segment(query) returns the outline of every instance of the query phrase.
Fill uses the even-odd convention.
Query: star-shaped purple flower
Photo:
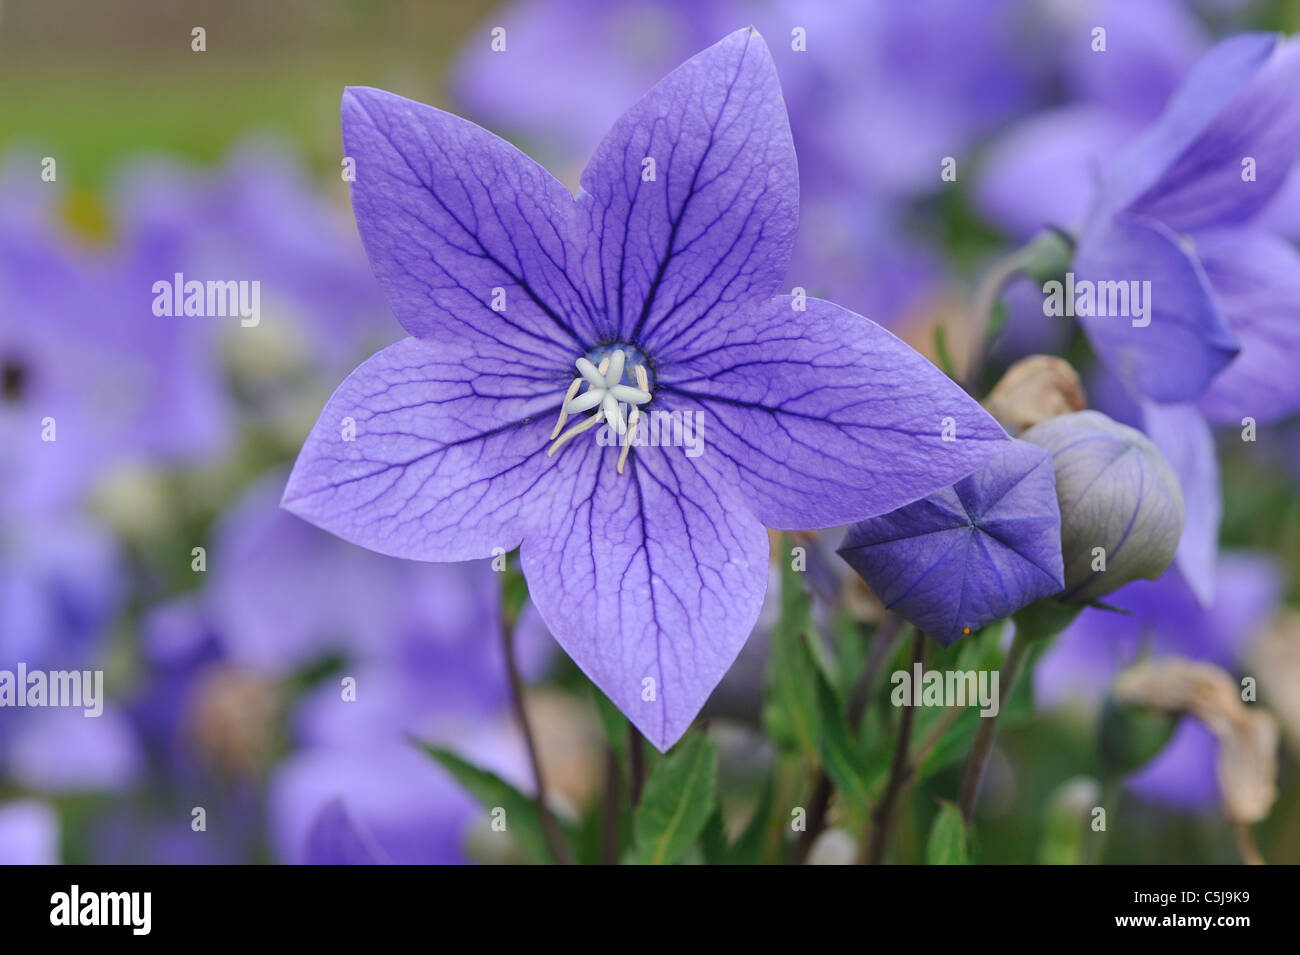
[[[845,524],[894,509],[972,472],[1007,438],[996,422],[934,367],[879,326],[823,300],[776,295],[791,253],[798,210],[798,175],[789,125],[771,56],[756,31],[734,33],[671,73],[616,123],[586,167],[578,196],[509,144],[461,118],[373,89],[349,89],[342,102],[344,147],[357,164],[352,203],[368,255],[400,321],[412,336],[368,359],[334,394],[304,447],[285,492],[285,507],[346,539],[397,557],[442,561],[480,558],[518,548],[532,598],[550,631],[586,673],[660,749],[679,738],[738,653],[758,616],[767,580],[769,540],[763,528],[812,528]]]
[[[1013,441],[976,472],[947,488],[886,515],[864,521],[851,528],[838,552],[872,587],[882,602],[945,646],[989,623],[1005,618],[1035,600],[1060,592],[1065,587],[1060,520],[1051,455],[1044,449],[1022,441]]]

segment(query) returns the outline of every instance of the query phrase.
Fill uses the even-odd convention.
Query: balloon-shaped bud
[[[1052,455],[1056,491],[1062,520],[1062,551],[1065,567],[1065,588],[1059,600],[1083,604],[1101,597],[1138,578],[1157,579],[1174,559],[1184,524],[1184,505],[1179,483],[1167,460],[1145,435],[1096,411],[1083,411],[1048,419],[1025,432],[1020,438],[1048,450]]]

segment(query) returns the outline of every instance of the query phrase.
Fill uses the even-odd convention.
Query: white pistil
[[[552,443],[547,453],[550,457],[571,438],[590,429],[604,419],[619,436],[626,436],[618,462],[618,472],[622,471],[640,419],[639,406],[651,400],[648,375],[644,365],[635,365],[632,370],[638,387],[623,384],[622,379],[626,368],[627,354],[620,348],[608,356],[597,366],[584,356],[575,362],[579,374],[569,386],[562,404],[558,421],[551,435]],[[583,413],[592,410],[592,415],[560,434],[569,416]],[[628,404],[633,407],[626,421],[619,404]],[[587,391],[577,394],[583,383],[587,384]]]

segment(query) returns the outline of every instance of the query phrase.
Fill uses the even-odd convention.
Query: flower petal
[[[383,850],[348,811],[341,796],[325,805],[317,814],[307,834],[305,850],[305,863],[311,865],[371,865],[380,864],[386,860]]]
[[[1185,519],[1175,561],[1184,579],[1203,606],[1209,606],[1214,598],[1219,529],[1222,511],[1222,494],[1214,438],[1208,423],[1194,404],[1163,405],[1148,401],[1142,403],[1143,430],[1164,455],[1179,480],[1184,500]]]
[[[576,211],[570,192],[548,172],[511,145],[464,119],[378,89],[348,88],[341,103],[345,155],[357,162],[351,201],[370,262],[399,320],[411,335],[439,340],[461,338],[498,347],[499,356],[541,367],[557,362],[567,366],[593,342],[588,303],[565,271],[579,261],[573,236]]]
[[[985,625],[1007,617],[1033,601],[1060,591],[1064,586],[1060,520],[1051,455],[1043,448],[1013,440],[979,470],[948,488],[887,515],[864,521],[851,528],[838,552],[865,579],[888,609],[895,610],[944,646]]]
[[[797,311],[798,300],[784,295],[751,307],[744,323],[692,329],[659,358],[655,399],[697,412],[705,447],[701,458],[736,472],[750,510],[767,526],[782,529],[809,529],[841,525],[891,511],[959,479],[985,462],[1008,439],[1002,428],[968,395],[910,347],[871,321],[826,301],[806,298],[806,311]]]
[[[350,375],[329,400],[299,456],[285,491],[283,505],[299,516],[351,542],[388,555],[423,560],[455,561],[491,556],[494,548],[513,549],[521,541],[524,500],[547,466],[546,448],[570,374],[562,372],[552,383],[478,353],[476,343],[434,343],[410,337],[375,354]]]
[[[1119,158],[1103,201],[1109,212],[1124,209],[1155,218],[1182,232],[1210,225],[1242,222],[1263,208],[1281,188],[1300,149],[1300,100],[1294,94],[1300,82],[1300,43],[1270,34],[1241,34],[1220,42],[1198,63],[1161,118]],[[1254,178],[1245,178],[1243,161],[1253,160]]]
[[[1080,314],[1078,318],[1099,356],[1123,384],[1135,392],[1162,402],[1188,401],[1200,394],[1237,353],[1237,342],[1219,309],[1200,264],[1168,228],[1152,220],[1124,215],[1095,222],[1083,235],[1073,265],[1076,282],[1113,283],[1126,287],[1140,281],[1150,294],[1143,292],[1146,316]]]
[[[1039,112],[1008,128],[990,145],[976,184],[975,199],[983,215],[1025,240],[1041,230],[1045,222],[1065,227],[1084,220],[1094,195],[1099,157],[1107,155],[1131,133],[1131,122],[1121,115],[1089,104],[1078,103]]]
[[[1296,374],[1295,359],[1300,352],[1300,254],[1292,244],[1264,231],[1235,229],[1200,232],[1194,238],[1197,253],[1219,305],[1241,344],[1241,354],[1214,379],[1198,404],[1214,422],[1239,426],[1243,417],[1251,417],[1260,423],[1270,423],[1300,411],[1300,375]]]
[[[680,448],[636,447],[622,476],[613,467],[616,451],[590,441],[568,447],[539,501],[547,503],[522,543],[521,562],[533,602],[553,635],[574,661],[659,750],[666,750],[683,734],[740,651],[757,620],[766,587],[769,547],[767,533],[744,507],[734,486],[712,485]]]
[[[739,30],[685,63],[661,81],[614,125],[583,172],[579,203],[596,237],[584,261],[592,296],[605,314],[604,338],[642,343],[649,352],[716,310],[738,300],[768,298],[777,288],[790,262],[798,215],[798,184],[796,160],[785,107],[771,54],[756,30]]]
[[[1169,741],[1155,758],[1126,780],[1127,788],[1146,800],[1192,812],[1208,812],[1218,807],[1221,797],[1216,768],[1220,746],[1219,741],[1203,722],[1191,716],[1184,716],[1179,721]]]

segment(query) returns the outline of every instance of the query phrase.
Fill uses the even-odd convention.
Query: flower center
[[[597,347],[574,363],[578,373],[567,390],[558,420],[551,436],[553,442],[547,452],[549,457],[573,437],[605,422],[619,435],[626,435],[617,465],[618,473],[622,473],[641,417],[639,407],[652,399],[653,377],[645,357],[635,348],[620,343]],[[568,416],[592,412],[585,419],[561,434]],[[621,406],[625,404],[631,406],[626,418]]]

